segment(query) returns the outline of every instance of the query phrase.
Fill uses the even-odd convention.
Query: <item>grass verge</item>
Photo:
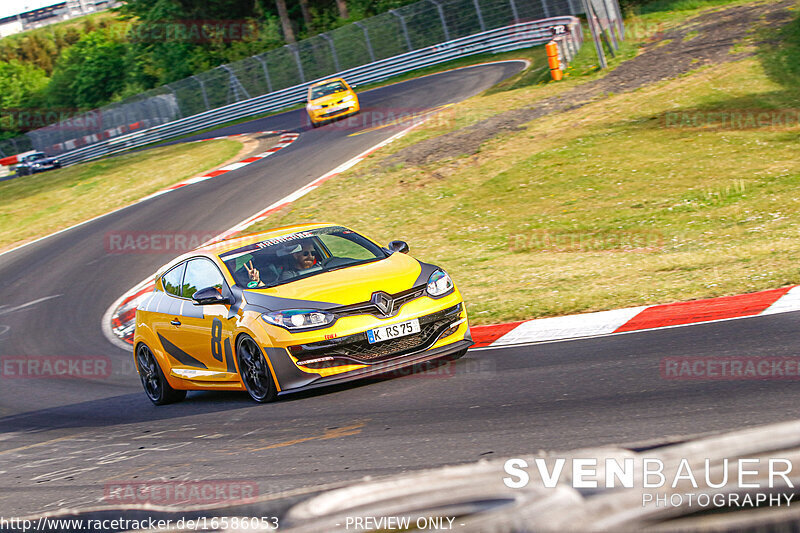
[[[442,134],[441,123],[421,128],[258,225],[253,230],[313,220],[335,221],[367,232],[380,243],[401,237],[409,242],[415,257],[445,266],[453,275],[469,303],[473,323],[480,324],[741,293],[800,282],[800,198],[795,194],[800,181],[800,128],[796,111],[800,88],[796,81],[798,21],[787,27],[780,45],[772,41],[755,57],[706,68],[626,94],[611,95],[579,109],[538,119],[521,130],[502,134],[485,143],[477,154],[416,167],[382,164],[385,157],[409,145]],[[507,110],[523,107],[562,88],[532,85],[487,93],[457,105],[451,130]],[[789,71],[775,69],[783,63]]]
[[[237,155],[243,144],[233,140],[216,140],[200,143],[190,143],[163,147],[75,165],[66,168],[0,182],[0,251],[7,249],[129,204],[160,189],[218,166]]]

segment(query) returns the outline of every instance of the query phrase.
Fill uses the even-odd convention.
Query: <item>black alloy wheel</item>
[[[169,385],[152,352],[146,344],[142,343],[138,346],[136,353],[136,362],[144,390],[149,399],[156,405],[164,405],[181,401],[186,397],[187,391],[174,389]]]
[[[278,394],[265,358],[257,343],[250,336],[242,335],[237,342],[237,361],[241,378],[251,398],[256,402],[263,403],[273,401]]]

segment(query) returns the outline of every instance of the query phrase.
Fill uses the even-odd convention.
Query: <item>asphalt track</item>
[[[103,236],[110,231],[219,233],[398,131],[388,127],[352,137],[347,128],[329,127],[313,130],[305,126],[299,110],[211,132],[207,137],[251,131],[289,129],[303,132],[297,142],[270,158],[126,209],[0,257],[0,355],[5,357],[98,356],[113,360],[113,374],[93,380],[0,378],[0,517],[18,516],[40,511],[101,505],[106,484],[158,480],[236,480],[256,482],[261,495],[314,485],[546,449],[566,449],[645,440],[797,419],[797,381],[678,381],[662,379],[658,367],[663,357],[734,356],[795,356],[800,339],[800,312],[590,339],[470,352],[455,364],[390,379],[372,380],[289,397],[270,405],[254,405],[245,394],[190,393],[186,402],[156,409],[143,394],[129,354],[106,341],[99,327],[102,314],[115,299],[172,257],[154,254],[108,254]],[[522,64],[507,63],[444,73],[372,91],[362,95],[363,107],[421,109],[465,99],[517,71]]]

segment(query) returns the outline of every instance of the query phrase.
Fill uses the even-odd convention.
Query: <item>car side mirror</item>
[[[407,254],[409,251],[409,245],[404,241],[399,240],[395,240],[388,243],[388,248],[392,253],[397,252]]]
[[[197,291],[193,294],[192,299],[195,305],[227,304],[231,303],[229,299],[221,294],[219,290],[215,287],[207,287]]]

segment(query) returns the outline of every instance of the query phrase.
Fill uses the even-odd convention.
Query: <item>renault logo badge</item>
[[[387,294],[383,292],[377,292],[373,294],[371,300],[372,304],[384,315],[391,315],[393,310],[393,301],[391,297]]]

